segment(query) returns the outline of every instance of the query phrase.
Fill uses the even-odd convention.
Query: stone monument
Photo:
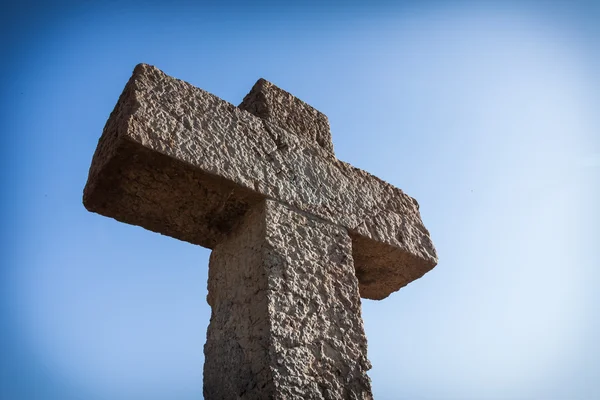
[[[431,270],[438,263],[435,249],[420,217],[418,203],[401,190],[336,158],[326,115],[261,78],[238,107],[146,64],[137,65],[107,122],[93,158],[83,198],[87,210],[211,249],[207,300],[212,310],[205,347],[204,392],[205,399],[372,399],[367,348],[361,315],[361,298],[382,299]]]

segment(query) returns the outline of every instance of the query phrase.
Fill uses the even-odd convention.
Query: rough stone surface
[[[213,309],[205,347],[204,396],[208,399],[371,399],[370,381],[367,375],[370,364],[366,356],[366,340],[361,318],[361,308],[357,279],[354,273],[351,239],[344,228],[321,221],[271,200],[267,200],[255,205],[228,237],[214,248],[210,260],[208,301]]]
[[[289,132],[303,137],[311,143],[316,144],[330,153],[334,154],[329,122],[327,116],[296,97],[271,83],[261,78],[256,83],[249,93],[238,107],[251,113],[262,119],[280,127]]]
[[[235,224],[249,209],[265,199],[275,199],[292,207],[347,229],[353,241],[352,251],[362,298],[381,299],[424,274],[437,264],[437,255],[428,233],[421,220],[417,202],[397,188],[363,171],[336,159],[330,150],[301,132],[290,133],[287,129],[302,129],[295,118],[287,120],[281,108],[271,107],[266,119],[262,119],[187,83],[166,75],[155,67],[140,64],[135,69],[105,127],[93,160],[84,194],[84,204],[89,210],[212,249],[225,238]],[[259,100],[247,100],[249,109]]]

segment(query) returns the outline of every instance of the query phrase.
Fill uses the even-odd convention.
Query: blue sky
[[[394,2],[348,3],[216,2],[124,3],[6,3],[2,15],[2,120],[2,267],[0,271],[1,399],[201,399],[203,348],[210,311],[205,299],[209,251],[87,212],[80,203],[90,161],[104,124],[135,64],[145,61],[237,105],[259,76],[271,81],[329,115],[337,157],[381,177],[417,199],[441,259],[435,270],[383,301],[363,301],[363,313],[373,368],[370,372],[375,399],[600,399],[600,252],[599,248],[600,158],[600,10],[595,2]]]

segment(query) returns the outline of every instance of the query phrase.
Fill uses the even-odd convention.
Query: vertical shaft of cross
[[[205,346],[204,393],[206,399],[306,399],[372,399],[370,381],[367,375],[370,364],[366,356],[367,345],[363,327],[358,282],[354,270],[351,239],[345,229],[295,211],[275,201],[265,200],[251,209],[240,224],[213,250],[210,260],[208,301],[213,309]]]

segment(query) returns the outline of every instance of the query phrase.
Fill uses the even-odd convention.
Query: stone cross
[[[360,298],[382,299],[431,270],[438,263],[435,249],[421,220],[418,203],[395,186],[335,158],[327,116],[261,78],[238,107],[146,64],[137,65],[107,122],[93,158],[82,200],[88,210],[213,250],[210,257],[207,300],[212,310],[205,347],[204,390],[205,399],[371,399],[372,395],[367,372],[370,368],[362,319]]]

